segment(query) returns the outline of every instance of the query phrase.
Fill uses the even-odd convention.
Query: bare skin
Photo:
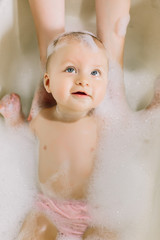
[[[123,56],[124,50],[125,36],[127,28],[129,22],[129,18],[130,0],[95,0],[96,10],[97,35],[101,40],[105,46],[107,50],[110,60],[120,64],[122,67],[123,65]]]
[[[40,142],[39,157],[40,155],[39,164],[39,176],[40,184],[43,184],[44,189],[46,186],[46,191],[49,191],[49,195],[56,195],[64,199],[82,199],[86,198],[86,189],[89,177],[91,174],[93,166],[94,152],[96,145],[97,127],[96,123],[92,117],[86,117],[74,122],[65,122],[57,121],[56,117],[56,106],[52,110],[50,109],[42,110],[39,116],[33,121],[31,125],[35,132]],[[42,129],[45,124],[46,127]],[[79,130],[83,128],[83,131]],[[83,155],[81,154],[83,151]]]
[[[97,34],[105,46],[107,50],[110,60],[119,63],[123,68],[123,57],[125,38],[125,33],[127,29],[130,5],[130,0],[95,0],[96,10],[96,22]],[[30,5],[36,29],[41,61],[43,69],[45,66],[46,60],[46,56],[47,48],[50,42],[54,39],[61,33],[65,31],[65,0],[29,0]],[[41,84],[35,93],[32,104],[28,119],[30,122],[35,116],[35,108],[41,108],[42,105],[46,105],[46,102],[49,106],[53,106],[55,104],[45,90]],[[119,28],[124,29],[120,32],[123,32],[123,34],[119,34]]]
[[[129,14],[130,4],[130,0],[111,0],[113,1],[107,0],[95,0],[96,10],[97,34],[101,40],[110,52],[110,57],[112,61],[116,61],[121,65],[123,65],[123,54],[125,35],[120,37],[117,30],[116,32],[118,21],[125,18]],[[43,66],[45,66],[46,58],[46,51],[49,43],[59,34],[64,32],[65,28],[65,0],[29,0],[29,2],[35,23],[38,41],[40,53],[40,58]],[[127,22],[126,27],[127,29]]]
[[[103,45],[96,40],[93,46],[87,46],[86,43],[76,40],[71,40],[60,47],[59,47],[50,59],[47,72],[44,76],[44,85],[47,92],[53,95],[57,103],[54,107],[42,110],[30,124],[31,128],[39,140],[39,167],[38,172],[40,187],[43,194],[52,198],[64,199],[85,200],[87,196],[87,191],[90,178],[93,170],[95,157],[95,150],[97,142],[97,121],[90,112],[94,108],[101,102],[104,96],[107,83],[108,61]],[[53,236],[57,235],[57,231],[54,226],[51,230],[49,221],[41,214],[34,214],[31,212],[23,225],[18,239],[24,240],[28,238],[25,235],[29,232],[32,239],[56,239]]]
[[[32,12],[35,24],[38,42],[40,54],[40,58],[42,65],[42,67],[44,67],[46,62],[47,56],[47,48],[50,42],[54,40],[59,34],[64,32],[65,26],[65,15],[64,13],[65,9],[65,5],[64,0],[58,0],[60,1],[54,0],[29,0],[30,7]]]

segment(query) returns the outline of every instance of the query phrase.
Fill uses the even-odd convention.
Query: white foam
[[[159,127],[160,111],[155,109],[149,112],[142,111],[133,113],[127,105],[123,93],[124,89],[123,84],[123,76],[120,71],[120,69],[113,65],[110,72],[109,86],[108,93],[104,101],[96,113],[101,119],[101,133],[97,156],[97,163],[90,187],[89,201],[92,206],[91,212],[94,224],[108,229],[119,234],[119,239],[126,240],[134,239],[138,240],[146,239],[154,206],[154,195],[156,190],[157,184],[156,185],[158,171],[160,167],[159,161],[160,153],[158,145],[160,141],[160,131]]]
[[[65,236],[61,234],[59,234],[56,239],[57,240],[82,240],[82,238],[81,237],[71,236]]]
[[[12,240],[16,237],[22,223],[24,219],[25,215],[30,209],[32,205],[33,198],[36,192],[36,144],[35,140],[26,125],[20,127],[16,129],[8,128],[4,125],[4,122],[0,119],[0,178],[0,224],[0,239]]]

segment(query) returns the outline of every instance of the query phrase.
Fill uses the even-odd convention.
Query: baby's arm
[[[63,32],[64,32],[65,24],[65,15],[64,13],[65,9],[65,5],[64,0],[29,0],[30,5],[34,20],[36,29],[39,47],[40,53],[40,57],[42,65],[44,66],[46,61],[46,53],[48,45],[57,35]]]
[[[124,47],[125,37],[127,26],[129,22],[130,16],[129,18],[130,0],[95,0],[96,5],[97,27],[97,34],[104,44],[107,50],[110,59],[117,62],[122,66],[123,66],[123,53]]]

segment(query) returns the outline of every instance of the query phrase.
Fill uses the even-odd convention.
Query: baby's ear
[[[50,89],[50,78],[47,72],[46,74],[45,72],[44,77],[44,81],[43,79],[44,86],[47,92],[50,93],[51,92]]]

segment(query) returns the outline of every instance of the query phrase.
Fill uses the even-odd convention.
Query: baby
[[[44,75],[44,86],[47,92],[52,94],[56,102],[56,106],[41,110],[37,116],[30,124],[31,128],[39,140],[39,165],[38,174],[41,193],[36,198],[34,209],[28,216],[22,228],[18,238],[22,240],[31,239],[81,239],[91,220],[88,210],[86,201],[88,185],[93,169],[95,157],[95,151],[97,140],[97,133],[98,123],[93,114],[93,110],[98,106],[105,96],[107,84],[108,63],[106,51],[103,45],[96,37],[89,33],[83,32],[73,32],[61,35],[53,44],[51,53],[48,58],[46,66],[46,72]]]

